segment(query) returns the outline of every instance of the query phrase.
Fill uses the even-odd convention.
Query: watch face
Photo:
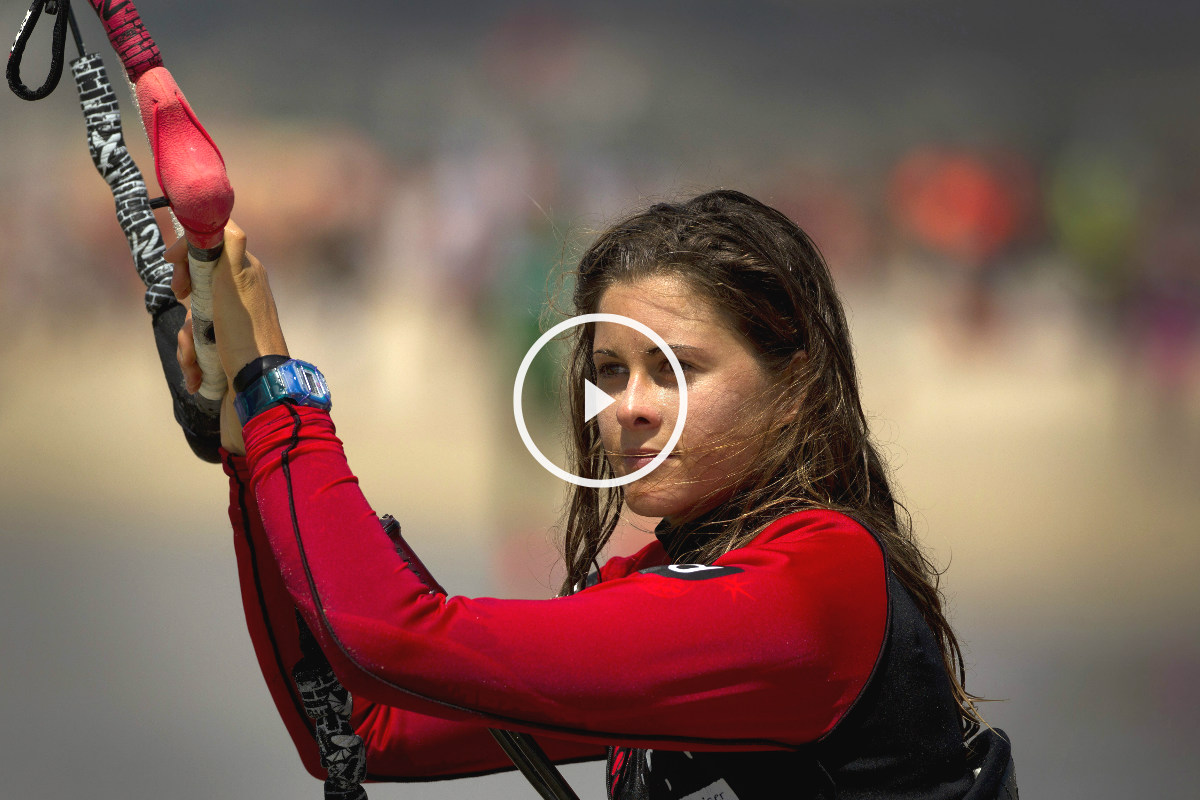
[[[297,361],[295,375],[300,389],[318,401],[327,400],[329,395],[328,387],[322,375],[313,366]]]

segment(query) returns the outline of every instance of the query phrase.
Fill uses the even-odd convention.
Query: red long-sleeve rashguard
[[[780,518],[749,544],[706,566],[671,565],[661,544],[654,542],[632,557],[609,560],[598,583],[567,597],[534,601],[448,596],[431,588],[388,538],[350,471],[327,412],[282,405],[257,416],[246,426],[247,462],[228,457],[233,521],[248,623],[271,693],[309,769],[319,775],[316,750],[287,673],[299,655],[293,607],[298,607],[340,679],[355,697],[352,723],[367,742],[370,776],[397,779],[471,774],[504,768],[505,759],[484,728],[491,726],[533,733],[555,761],[601,757],[605,745],[714,751],[793,748],[817,740],[843,718],[872,674],[886,634],[888,605],[883,555],[873,537],[852,519],[832,512],[806,511]]]
[[[325,777],[312,727],[294,685],[291,669],[301,659],[295,602],[289,594],[266,535],[250,483],[250,475],[244,459],[222,451],[223,463],[230,480],[229,516],[234,530],[234,542],[243,606],[252,643],[270,694],[307,770],[317,778]],[[512,762],[504,755],[481,720],[450,720],[379,704],[360,696],[354,698],[351,723],[367,747],[368,779],[396,781],[463,777],[513,769]],[[556,764],[603,758],[604,746],[541,736],[539,742]]]

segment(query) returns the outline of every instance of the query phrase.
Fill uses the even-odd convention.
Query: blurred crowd
[[[932,142],[899,153],[886,169],[862,175],[851,165],[806,164],[802,152],[780,156],[778,166],[734,185],[783,209],[814,237],[843,287],[882,286],[920,272],[926,312],[940,315],[952,338],[976,345],[1000,338],[1034,311],[1045,290],[1066,301],[1040,310],[1076,314],[1091,335],[1102,338],[1167,407],[1196,395],[1200,367],[1200,173],[1173,173],[1167,153],[1153,171],[1121,159],[1121,153],[1075,142],[1049,157],[1035,157],[1010,148],[973,148]],[[579,249],[608,220],[643,203],[642,187],[669,188],[685,166],[662,164],[656,179],[619,160],[555,152],[511,131],[501,140],[451,146],[422,160],[397,161],[359,131],[277,130],[263,126],[220,131],[238,191],[235,217],[251,232],[253,245],[294,281],[357,301],[401,284],[404,274],[418,272],[444,301],[468,313],[489,336],[498,334],[519,353],[537,336],[539,312]],[[70,162],[76,170],[52,169],[30,160],[8,165],[0,198],[0,235],[7,244],[0,265],[0,318],[9,334],[28,317],[64,311],[86,317],[99,311],[138,314],[138,286],[100,181],[79,158],[47,152],[51,162]]]
[[[377,301],[415,277],[440,301],[472,318],[486,337],[519,355],[537,335],[541,309],[583,245],[612,218],[654,199],[679,197],[720,184],[742,189],[783,209],[813,235],[843,288],[866,291],[920,278],[922,291],[905,299],[936,318],[956,347],[988,347],[1039,315],[1065,315],[1126,365],[1166,415],[1185,414],[1200,392],[1200,175],[1185,136],[1163,136],[1159,127],[1083,130],[1054,138],[1031,138],[978,121],[966,135],[856,130],[845,147],[797,134],[767,151],[702,137],[673,140],[654,127],[677,90],[654,79],[654,65],[600,31],[546,11],[524,9],[501,17],[464,45],[471,71],[437,90],[441,116],[407,146],[380,105],[398,114],[425,101],[405,100],[412,87],[377,70],[372,114],[331,122],[257,113],[252,105],[234,118],[224,109],[208,122],[222,147],[238,194],[235,216],[251,233],[252,247],[297,284],[355,302]],[[18,129],[26,141],[1,141],[0,183],[0,328],[7,337],[32,316],[59,312],[71,301],[70,316],[137,312],[137,284],[100,181],[88,166],[77,130],[37,128],[38,108],[5,104],[5,112],[30,115]],[[764,109],[745,126],[770,126],[773,112]],[[705,89],[701,76],[688,92]]]

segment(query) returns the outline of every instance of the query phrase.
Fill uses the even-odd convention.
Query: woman
[[[914,539],[867,432],[844,315],[824,262],[810,239],[784,215],[740,193],[720,190],[677,205],[658,204],[611,227],[583,255],[576,278],[575,312],[620,314],[646,324],[668,342],[685,372],[689,411],[678,446],[653,473],[618,489],[572,488],[565,535],[566,578],[561,597],[541,602],[447,597],[402,544],[398,549],[357,487],[326,409],[251,397],[263,371],[272,376],[288,355],[262,265],[244,252],[245,236],[231,226],[214,293],[217,335],[223,366],[242,397],[243,428],[228,397],[223,414],[223,445],[248,623],[272,695],[310,772],[324,774],[288,672],[298,658],[296,607],[354,699],[353,727],[366,740],[370,777],[393,781],[453,777],[507,768],[486,727],[529,732],[557,762],[608,757],[609,795],[616,798],[902,797],[959,798],[977,790],[964,742],[980,721],[963,686],[962,654],[943,612],[936,574]],[[592,380],[616,402],[573,432],[575,474],[596,478],[627,475],[660,451],[675,427],[679,390],[666,356],[634,328],[604,322],[578,326],[569,364],[573,419],[582,419],[584,379]],[[625,503],[636,513],[661,518],[654,543],[632,556],[597,564]],[[188,338],[180,335],[181,360],[193,388],[200,382]]]

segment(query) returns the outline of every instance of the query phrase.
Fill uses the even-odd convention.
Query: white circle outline
[[[515,420],[522,440],[530,454],[545,468],[553,474],[573,484],[590,488],[613,488],[627,484],[644,477],[660,465],[671,453],[681,436],[687,413],[687,388],[682,369],[677,358],[665,341],[649,327],[631,318],[622,315],[607,313],[591,313],[570,318],[556,325],[541,336],[527,352],[519,368],[515,381],[513,399]],[[667,357],[679,387],[679,415],[673,431],[663,449],[647,464],[626,476],[607,479],[584,478],[566,471],[551,462],[534,443],[523,418],[522,405],[523,384],[533,359],[549,341],[564,330],[590,322],[611,322],[633,328],[651,339]]]

